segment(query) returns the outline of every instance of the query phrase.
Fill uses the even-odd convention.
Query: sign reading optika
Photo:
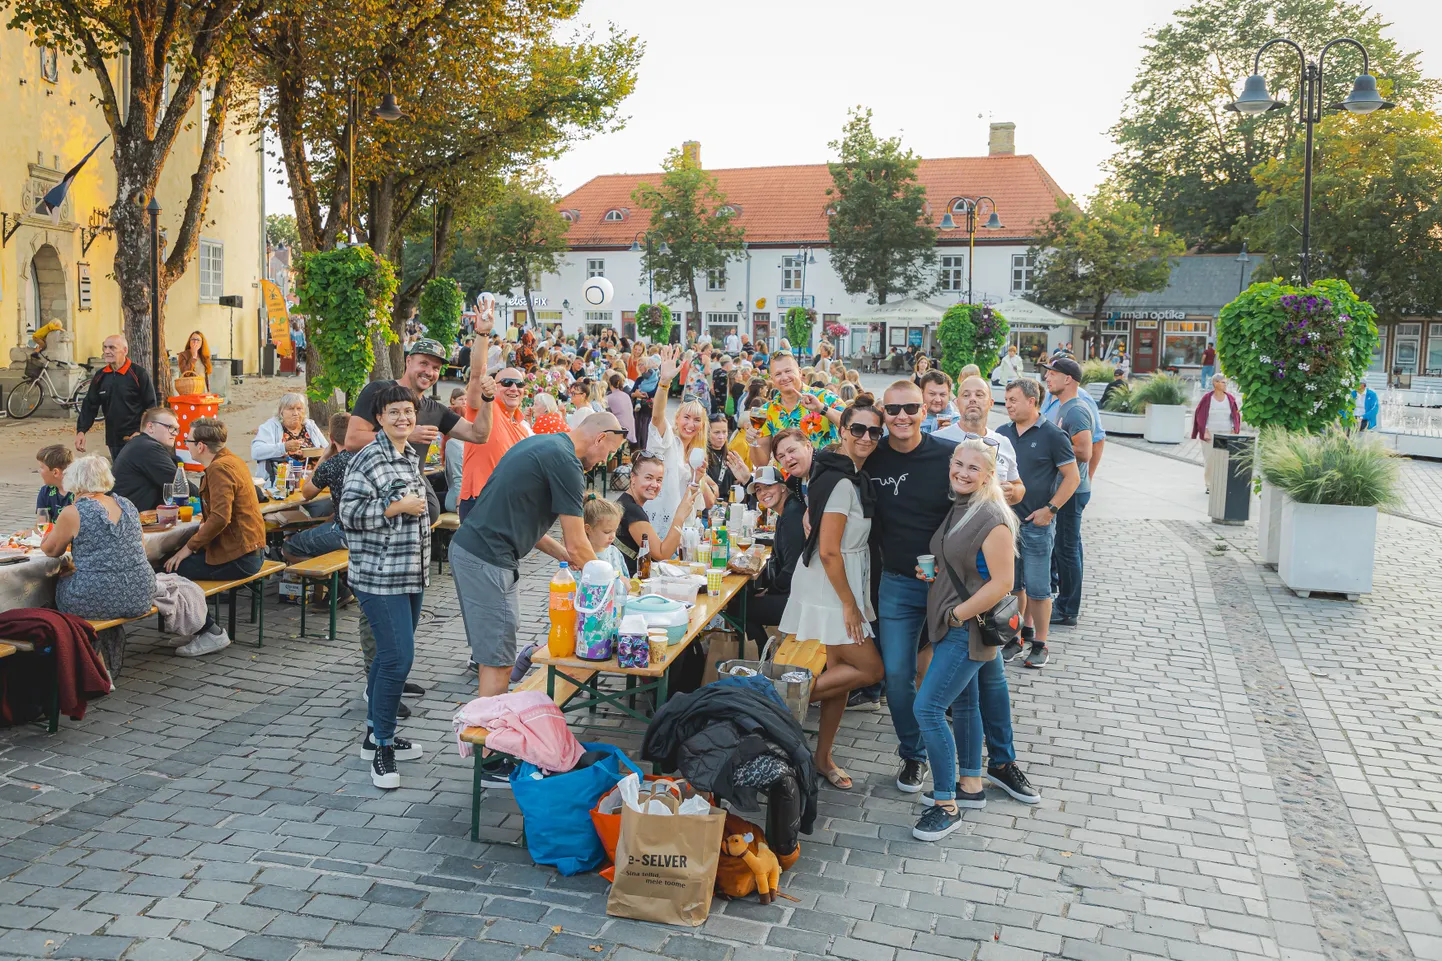
[[[1182,320],[1186,318],[1186,313],[1181,310],[1158,310],[1156,311],[1113,311],[1109,313],[1109,319],[1116,320]]]

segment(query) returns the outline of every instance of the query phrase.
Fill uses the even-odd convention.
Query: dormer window
[[[837,215],[837,209],[835,205],[828,205],[825,209],[825,216],[829,218]]]
[[[614,208],[607,211],[603,219],[607,222],[620,222],[627,219],[626,211]]]
[[[568,223],[575,223],[578,219],[572,210],[562,210],[560,213],[561,218]]]
[[[735,205],[729,204],[725,204],[717,209],[716,216],[733,217],[738,217],[741,213],[741,209]]]

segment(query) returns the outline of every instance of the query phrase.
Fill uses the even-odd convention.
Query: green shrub
[[[1005,346],[1009,328],[1004,316],[987,305],[956,304],[946,310],[938,327],[937,336],[943,351],[940,363],[941,369],[955,380],[963,366],[976,363],[985,378],[997,364],[1000,352]]]
[[[810,352],[811,332],[815,322],[815,309],[799,307],[789,308],[784,316],[784,324],[786,335],[794,354],[799,358]]]
[[[419,322],[426,328],[427,336],[439,342],[443,348],[449,349],[455,342],[460,325],[464,304],[464,294],[454,278],[438,277],[427,282],[422,291],[419,301]]]
[[[1082,384],[1097,382],[1109,383],[1114,379],[1113,375],[1116,365],[1100,359],[1092,359],[1081,364],[1082,372]]]
[[[1124,414],[1140,413],[1141,411],[1135,409],[1135,402],[1133,392],[1129,384],[1112,390],[1110,394],[1100,406],[1102,411]]]
[[[1395,505],[1399,499],[1400,472],[1397,457],[1367,434],[1349,434],[1333,425],[1319,433],[1308,433],[1275,427],[1265,428],[1258,438],[1255,457],[1261,477],[1299,503],[1368,507],[1385,507]]]
[[[372,336],[378,334],[382,343],[394,343],[397,339],[389,320],[398,280],[393,266],[367,246],[358,245],[302,254],[299,264],[298,311],[307,316],[306,333],[320,360],[319,372],[307,371],[309,397],[317,401],[327,401],[337,387],[347,396],[347,408],[366,383],[375,359]]]
[[[635,319],[638,334],[646,338],[654,345],[668,345],[673,322],[671,309],[663,304],[640,304],[636,310]]]
[[[1178,376],[1170,374],[1156,374],[1132,387],[1129,392],[1129,399],[1133,413],[1143,413],[1150,404],[1165,406],[1183,406],[1190,403],[1190,386]]]

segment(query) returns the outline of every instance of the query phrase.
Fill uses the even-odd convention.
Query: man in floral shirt
[[[837,396],[824,388],[804,388],[797,361],[791,353],[778,350],[770,359],[770,376],[776,392],[766,409],[767,417],[759,431],[748,430],[748,442],[751,446],[753,463],[759,465],[769,463],[771,456],[771,437],[785,429],[800,428],[817,450],[836,442],[843,404]]]

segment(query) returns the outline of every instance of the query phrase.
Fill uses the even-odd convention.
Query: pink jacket
[[[570,731],[561,712],[545,693],[538,691],[519,691],[486,698],[476,698],[459,708],[453,717],[453,725],[461,757],[472,757],[472,746],[459,740],[463,728],[475,726],[484,727],[488,731],[485,747],[489,750],[513,756],[548,771],[563,772],[572,770],[585,750]]]

